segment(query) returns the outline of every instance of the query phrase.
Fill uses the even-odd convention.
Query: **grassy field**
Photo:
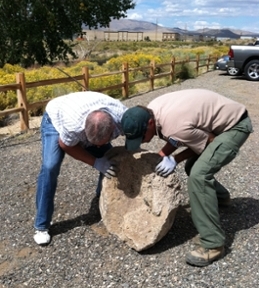
[[[157,56],[160,52],[164,53],[167,51],[172,54],[177,52],[179,55],[181,50],[184,53],[185,50],[199,49],[204,51],[204,53],[219,54],[227,54],[230,46],[235,44],[240,45],[246,45],[251,42],[251,40],[237,39],[231,39],[220,42],[211,41],[207,42],[193,42],[171,41],[138,41],[140,42],[130,41],[126,42],[120,41],[105,41],[96,39],[98,40],[86,41],[75,41],[75,45],[74,50],[80,59],[87,59],[91,61],[96,61],[100,64],[104,63],[108,60],[114,57],[118,57],[120,55],[139,52],[152,53]]]

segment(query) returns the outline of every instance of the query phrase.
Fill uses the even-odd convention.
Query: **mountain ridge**
[[[110,22],[109,28],[105,28],[101,27],[96,30],[108,31],[107,30],[114,31],[118,31],[141,32],[151,31],[164,32],[173,32],[181,34],[192,34],[196,35],[199,34],[216,37],[235,38],[240,38],[242,36],[259,37],[259,33],[255,33],[238,29],[231,29],[227,28],[221,29],[214,29],[206,28],[195,30],[195,31],[183,29],[176,27],[170,28],[172,27],[167,27],[161,26],[155,23],[150,22],[123,18],[124,19],[115,19]]]

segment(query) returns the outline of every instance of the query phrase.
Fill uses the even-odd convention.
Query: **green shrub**
[[[174,56],[176,60],[182,60],[187,58],[194,59],[199,55],[201,59],[210,55],[219,57],[228,52],[230,46],[224,46],[218,43],[213,46],[195,45],[191,48],[184,42],[179,42],[175,41],[170,43],[155,41],[150,41],[136,42],[132,41],[130,42],[101,42],[96,46],[100,52],[100,57],[95,50],[97,61],[80,61],[68,64],[68,66],[62,65],[54,67],[46,66],[39,68],[34,67],[26,70],[16,65],[14,66],[7,64],[0,70],[0,85],[11,84],[16,82],[15,73],[20,72],[25,72],[26,82],[36,82],[42,80],[67,77],[66,73],[72,77],[82,74],[82,68],[88,66],[91,75],[109,74],[109,72],[117,71],[121,71],[123,63],[128,63],[130,69],[145,67],[140,70],[136,70],[129,72],[129,82],[140,79],[147,79],[150,73],[149,66],[152,60],[157,65],[161,63],[170,63]],[[35,88],[27,89],[27,96],[29,103],[31,103],[53,98],[68,93],[82,90],[81,85],[76,81],[72,81],[67,83],[45,86]],[[122,74],[115,74],[99,78],[90,78],[89,87],[90,90],[97,90],[111,85],[122,84]],[[195,63],[180,65],[176,65],[175,69],[178,79],[186,79],[196,77]],[[16,91],[0,92],[0,110],[15,107],[17,104]],[[130,95],[135,94],[141,91],[149,89],[149,81],[130,86]],[[116,98],[122,98],[122,88],[111,90],[105,90],[104,93]],[[171,81],[169,77],[154,80],[156,87],[171,85]],[[168,66],[158,67],[155,68],[155,74],[169,71],[169,64]],[[42,109],[36,109],[36,111],[31,111],[32,115],[36,115],[42,113]],[[129,50],[129,54],[124,52]],[[97,64],[101,61],[102,65]],[[136,51],[131,54],[130,51]]]
[[[184,63],[175,66],[175,75],[173,81],[182,80],[184,80],[194,78],[196,77],[196,71],[194,67],[194,66],[189,63]]]

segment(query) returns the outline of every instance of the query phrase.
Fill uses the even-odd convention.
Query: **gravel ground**
[[[185,255],[192,246],[191,239],[197,234],[191,219],[186,188],[186,180],[182,162],[176,170],[183,182],[183,190],[185,201],[177,214],[173,227],[163,239],[149,250],[139,253],[131,249],[114,236],[108,234],[101,221],[98,206],[98,201],[95,197],[95,187],[97,179],[97,171],[69,157],[65,157],[61,172],[55,201],[56,208],[51,229],[53,240],[48,247],[38,247],[33,240],[33,221],[35,210],[34,203],[36,180],[40,165],[41,155],[40,133],[36,128],[27,135],[17,135],[0,140],[1,165],[0,172],[1,213],[0,256],[0,286],[5,287],[113,287],[119,288],[152,287],[258,287],[259,283],[259,195],[258,164],[259,90],[259,82],[249,82],[240,77],[230,77],[220,71],[212,71],[195,79],[187,80],[182,83],[131,98],[123,102],[129,107],[138,104],[146,105],[154,98],[166,92],[190,88],[207,88],[245,104],[248,109],[254,125],[254,131],[242,148],[237,158],[220,172],[216,177],[231,191],[233,206],[220,210],[222,225],[226,232],[226,257],[204,268],[191,267],[185,263]],[[142,146],[145,148],[157,151],[163,143],[154,138],[151,143]],[[122,137],[114,141],[113,145],[123,145],[124,141]]]

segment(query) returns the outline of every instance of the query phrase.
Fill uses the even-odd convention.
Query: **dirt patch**
[[[20,121],[21,120],[18,119],[14,120],[8,125],[4,127],[0,127],[0,139],[3,138],[10,136],[13,136],[21,133]],[[32,129],[39,128],[41,123],[42,116],[37,116],[39,117],[31,117],[29,121],[29,128]]]
[[[22,266],[23,262],[27,260],[28,258],[31,259],[37,255],[38,253],[35,248],[27,247],[19,249],[15,248],[7,254],[3,255],[4,257],[9,258],[0,263],[0,276],[4,275],[4,274],[12,272],[13,270],[18,268]],[[0,250],[4,249],[6,246],[10,247],[10,243],[7,241],[2,241],[0,244]]]

